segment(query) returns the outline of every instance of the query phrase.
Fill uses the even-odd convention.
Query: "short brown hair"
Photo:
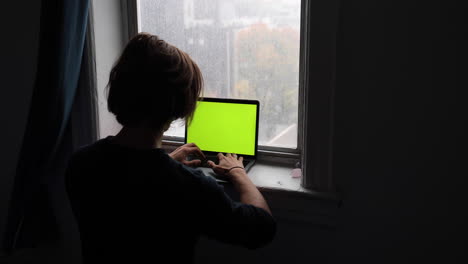
[[[200,69],[188,54],[171,45],[158,37],[147,33],[140,33],[129,41],[122,54],[110,72],[108,87],[108,108],[111,113],[115,114],[117,121],[124,126],[132,127],[141,126],[149,127],[160,132],[165,124],[179,118],[186,118],[191,119],[203,86],[203,79]]]

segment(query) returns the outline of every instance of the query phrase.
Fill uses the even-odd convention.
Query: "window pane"
[[[300,27],[300,0],[139,0],[139,11],[140,31],[147,32],[158,36],[190,54],[200,67],[205,81],[204,97],[255,99],[260,100],[259,144],[280,147],[296,148],[297,140]],[[165,134],[173,136],[184,136],[183,122],[176,122]]]

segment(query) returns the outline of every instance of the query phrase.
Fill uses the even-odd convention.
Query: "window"
[[[119,126],[112,115],[107,112],[105,89],[110,69],[130,37],[140,30],[156,34],[191,54],[203,71],[206,86],[204,96],[209,96],[258,99],[262,106],[260,132],[259,156],[272,161],[287,162],[300,160],[303,174],[301,186],[319,191],[333,191],[331,174],[333,121],[333,105],[336,39],[338,28],[339,0],[163,0],[155,1],[145,0],[97,1],[93,2],[97,79],[99,106],[99,124],[101,137],[118,132]],[[181,145],[184,128],[179,122],[171,130],[165,144]]]
[[[161,0],[157,1],[147,0],[137,1],[138,31],[148,32],[156,35],[187,52],[197,62],[203,74],[205,87],[203,97],[213,97],[247,99],[260,100],[259,145],[297,149],[299,72],[300,30],[300,20],[301,0]],[[175,122],[164,135],[184,138],[184,122]]]

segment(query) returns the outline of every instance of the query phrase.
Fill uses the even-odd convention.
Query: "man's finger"
[[[214,172],[218,174],[222,174],[224,173],[224,169],[221,167],[215,164],[213,161],[209,160],[208,159],[207,163],[209,167],[213,169]]]
[[[241,155],[238,160],[241,162],[243,161],[243,157]]]
[[[207,163],[210,168],[212,168],[217,165],[213,162],[214,161],[208,160]]]
[[[197,147],[195,143],[189,143],[185,144],[185,146],[190,147]]]
[[[224,155],[222,153],[218,153],[217,156],[220,161],[222,158],[224,158]]]
[[[203,158],[204,159],[206,158],[203,152],[197,147],[188,147],[186,148],[185,149],[185,153],[188,154],[196,154],[198,156]]]
[[[192,167],[201,165],[201,160],[193,160],[189,161],[184,161],[184,164],[188,166],[192,166]]]
[[[218,174],[221,175],[225,175],[226,171],[226,169],[222,167],[215,165],[217,166],[212,167],[213,171]]]

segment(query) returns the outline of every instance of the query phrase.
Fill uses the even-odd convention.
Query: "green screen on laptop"
[[[199,101],[193,117],[192,122],[188,125],[186,133],[186,142],[195,143],[201,150],[206,151],[229,153],[235,153],[245,155],[255,155],[257,126],[257,104],[251,104],[223,102]]]

